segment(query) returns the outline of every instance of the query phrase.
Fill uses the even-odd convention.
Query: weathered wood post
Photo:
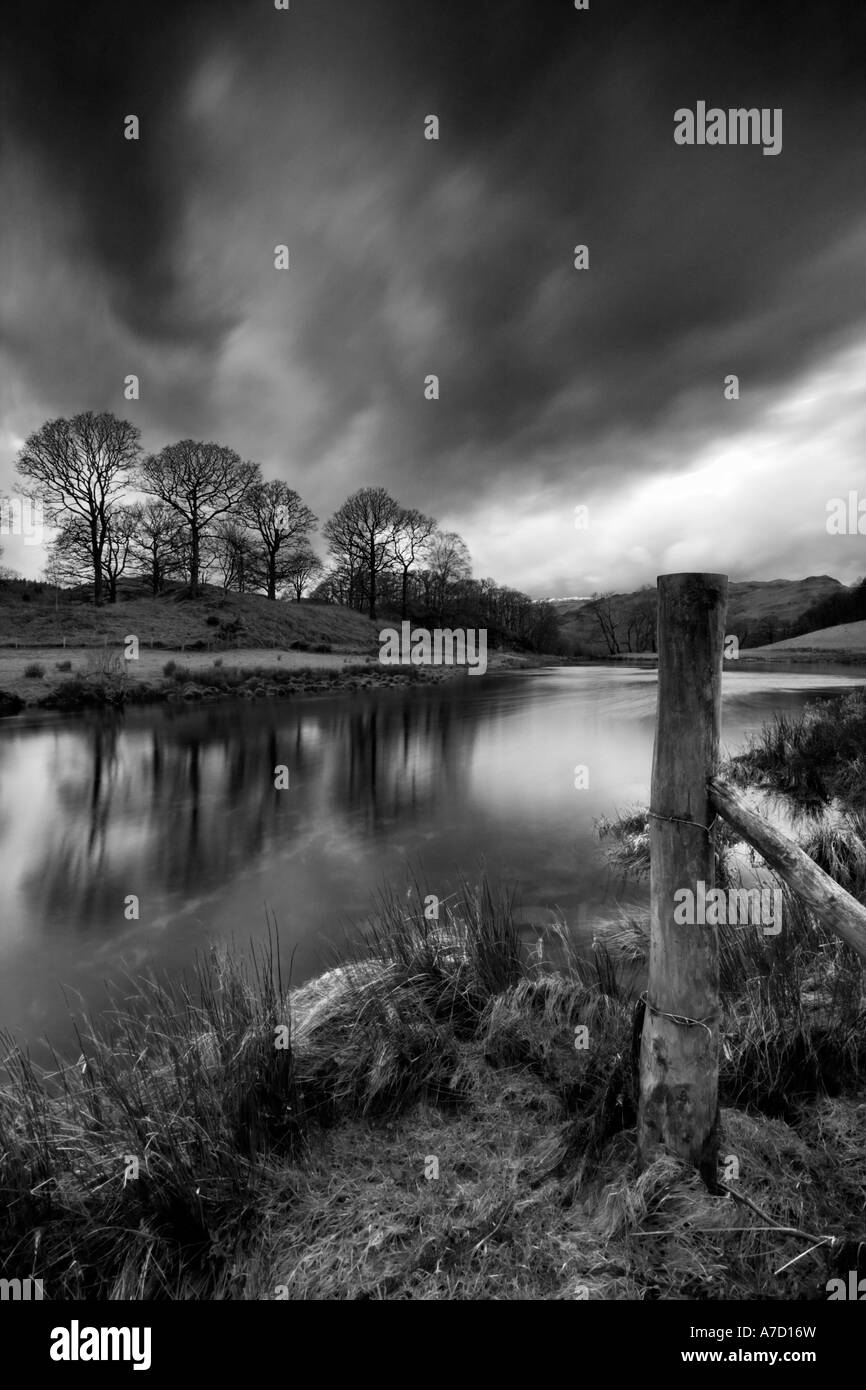
[[[717,771],[721,708],[721,681],[728,580],[725,575],[684,573],[658,577],[658,701],[649,826],[651,857],[651,928],[649,974],[641,1047],[638,1153],[643,1166],[663,1147],[698,1167],[709,1186],[714,1187],[717,1175],[719,974],[717,927],[674,922],[677,890],[691,890],[695,904],[714,884],[714,839],[708,781]]]

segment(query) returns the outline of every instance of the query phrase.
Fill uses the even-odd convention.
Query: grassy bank
[[[387,668],[372,659],[358,661],[336,654],[331,658],[289,653],[255,664],[237,659],[182,660],[171,657],[165,661],[165,652],[159,665],[152,661],[130,673],[122,657],[86,658],[77,665],[64,660],[62,673],[50,673],[37,662],[10,690],[0,691],[0,713],[13,714],[30,707],[68,712],[89,708],[115,708],[168,701],[207,701],[227,698],[279,698],[439,681],[454,674],[454,668]]]
[[[289,990],[273,951],[257,957],[217,953],[179,987],[139,979],[118,989],[116,1010],[80,1027],[80,1057],[41,1071],[7,1038],[0,1106],[0,1263],[4,1277],[41,1277],[48,1297],[219,1298],[804,1298],[819,1296],[833,1269],[855,1267],[850,1243],[863,1236],[866,1177],[858,1163],[866,1136],[866,1046],[859,965],[793,908],[783,953],[754,933],[733,929],[724,934],[723,1154],[740,1172],[728,1185],[754,1204],[706,1191],[697,1176],[665,1157],[640,1174],[635,1167],[636,1046],[641,1014],[627,952],[613,942],[582,960],[554,927],[562,968],[548,972],[521,943],[513,904],[481,882],[441,905],[439,921],[426,920],[423,891],[382,899],[372,929],[354,938],[339,966],[299,989]],[[837,1242],[796,1258],[825,1235]]]
[[[353,609],[305,600],[301,602],[271,601],[259,594],[238,594],[205,584],[194,599],[178,584],[159,597],[143,596],[135,587],[123,589],[119,602],[95,607],[89,597],[39,584],[0,582],[0,649],[44,647],[53,651],[66,644],[121,650],[127,634],[136,634],[142,648],[213,651],[225,648],[289,649],[295,641],[311,647],[324,643],[344,651],[367,652],[377,643],[378,625]]]
[[[382,666],[376,657],[357,658],[316,649],[312,652],[235,652],[215,658],[201,654],[142,653],[137,662],[127,662],[119,655],[76,651],[50,664],[29,654],[0,659],[0,716],[11,716],[29,708],[70,712],[91,708],[116,708],[169,701],[209,701],[227,698],[268,699],[443,682],[466,673],[460,666]],[[487,669],[500,672],[544,665],[547,661],[498,652],[490,657]]]

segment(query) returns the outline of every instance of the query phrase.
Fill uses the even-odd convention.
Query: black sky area
[[[292,482],[322,517],[357,486],[380,483],[465,533],[479,571],[540,593],[645,583],[682,551],[690,513],[639,492],[649,478],[679,474],[728,444],[790,451],[790,472],[742,497],[742,531],[713,562],[754,578],[825,570],[848,580],[865,569],[852,544],[829,548],[821,509],[827,488],[862,485],[862,399],[844,378],[866,337],[866,76],[866,5],[603,3],[577,13],[569,1],[293,0],[287,14],[266,3],[4,4],[0,21],[0,265],[0,489],[13,481],[16,443],[48,416],[104,407],[136,419],[149,448],[182,436],[220,439]],[[783,152],[773,158],[754,147],[682,148],[673,143],[673,111],[696,104],[783,108]],[[590,497],[610,525],[579,554],[568,531],[574,504]],[[812,400],[808,424],[779,424],[778,407],[794,393]],[[823,467],[827,485],[797,512],[779,495],[807,485]],[[273,246],[289,243],[293,266],[284,282],[273,269]],[[742,397],[733,408],[721,391],[726,372],[739,374]],[[124,373],[141,374],[141,402],[123,401]],[[572,247],[590,245],[591,270],[575,272]],[[440,375],[441,401],[424,401],[423,379]],[[140,141],[122,139],[125,114],[140,117]],[[440,116],[440,141],[423,141],[426,114]],[[509,516],[524,518],[525,529],[508,537]]]

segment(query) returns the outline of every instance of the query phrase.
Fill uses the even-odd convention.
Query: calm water
[[[33,1042],[47,1031],[53,1041],[67,1041],[67,1013],[61,983],[94,1009],[105,999],[103,982],[146,964],[178,972],[215,938],[245,942],[266,934],[266,911],[276,916],[285,960],[295,949],[294,980],[301,980],[330,962],[324,947],[369,914],[373,896],[389,880],[402,889],[415,869],[441,898],[483,863],[492,877],[515,886],[524,904],[559,908],[575,926],[622,903],[643,903],[642,891],[613,880],[599,848],[592,820],[648,798],[656,692],[654,671],[581,667],[469,679],[430,689],[281,702],[146,709],[121,716],[64,716],[0,722],[0,1022]],[[727,748],[737,749],[775,710],[795,711],[816,693],[861,684],[862,676],[847,669],[797,674],[741,670],[725,675],[723,739]],[[140,899],[140,920],[125,920],[124,900],[133,893]],[[275,765],[290,768],[290,790],[274,790]],[[575,764],[589,767],[590,789],[574,790]]]

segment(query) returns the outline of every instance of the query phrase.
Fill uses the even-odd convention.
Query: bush
[[[17,714],[24,706],[25,702],[20,696],[4,691],[0,690],[0,717]]]
[[[332,646],[327,643],[321,643],[312,647],[312,651],[315,653],[330,654],[332,651]]]
[[[65,660],[60,662],[55,662],[55,667],[58,671],[67,672],[72,670],[72,664],[70,660]]]
[[[101,704],[101,693],[95,684],[78,675],[74,675],[69,679],[63,681],[40,702],[41,707],[56,709],[63,712],[72,712]]]
[[[173,659],[166,662],[163,666],[163,674],[167,677],[173,676],[177,668],[177,662]]]
[[[209,614],[205,621],[207,626],[218,626],[220,622],[218,615],[214,614]]]
[[[45,668],[39,662],[29,662],[25,668],[24,672],[24,676],[28,678],[36,678],[40,679],[44,677],[45,673]]]

